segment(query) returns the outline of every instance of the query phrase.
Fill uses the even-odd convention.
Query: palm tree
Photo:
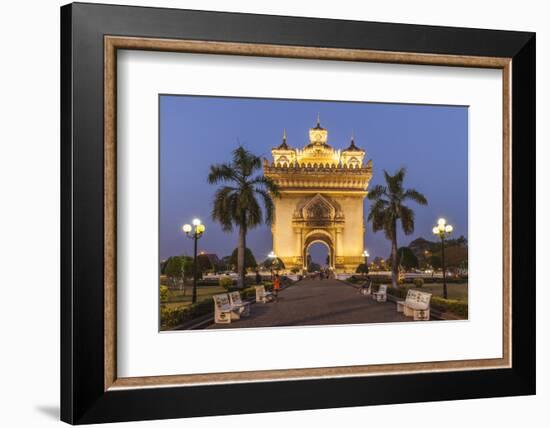
[[[272,196],[279,196],[277,185],[269,178],[255,173],[261,168],[261,159],[248,151],[244,147],[240,146],[232,152],[232,163],[211,165],[207,181],[211,184],[225,183],[215,193],[211,215],[214,220],[220,223],[224,231],[232,231],[235,226],[239,231],[237,260],[238,288],[244,287],[245,281],[245,259],[246,237],[247,231],[263,223],[270,224],[273,218],[274,209]],[[258,200],[258,196],[263,203],[263,211]]]
[[[403,203],[406,201],[411,200],[421,205],[427,205],[427,200],[424,195],[416,190],[403,188],[403,182],[406,172],[405,168],[401,168],[394,175],[390,175],[384,170],[386,185],[375,185],[368,195],[368,199],[374,202],[371,206],[367,221],[372,221],[373,232],[383,230],[387,239],[391,240],[392,245],[391,250],[392,268],[392,283],[393,287],[397,286],[398,269],[397,238],[397,221],[400,220],[402,229],[406,235],[412,234],[414,230],[414,211]]]

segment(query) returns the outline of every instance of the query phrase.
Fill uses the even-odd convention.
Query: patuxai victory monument
[[[362,256],[364,241],[364,200],[372,173],[372,160],[364,164],[365,151],[355,145],[353,137],[348,147],[343,150],[336,150],[327,143],[328,131],[321,126],[318,118],[316,127],[309,129],[309,141],[303,149],[293,148],[288,144],[284,132],[282,144],[272,150],[273,162],[264,161],[264,174],[274,180],[280,188],[280,197],[274,198],[275,208],[275,218],[272,225],[273,241],[273,250],[284,263],[287,270],[293,268],[306,269],[308,249],[313,243],[320,242],[328,247],[330,268],[336,272],[355,272],[357,266],[365,261]]]

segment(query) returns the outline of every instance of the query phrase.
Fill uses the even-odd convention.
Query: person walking
[[[273,281],[273,293],[274,299],[277,303],[278,301],[278,294],[280,289],[281,283],[281,282],[280,278],[278,274],[275,274]]]
[[[261,279],[262,279],[260,274],[258,270],[256,270],[256,275],[255,280],[257,285],[259,285],[261,283]]]

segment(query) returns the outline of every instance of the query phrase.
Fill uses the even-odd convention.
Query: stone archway
[[[309,247],[315,243],[321,243],[325,245],[328,249],[329,261],[329,268],[334,271],[335,265],[335,249],[333,239],[330,233],[326,232],[322,230],[318,230],[312,232],[305,237],[302,251],[303,269],[307,269],[308,265],[307,256]]]
[[[279,195],[274,198],[275,214],[272,226],[273,250],[284,263],[288,270],[303,269],[307,264],[307,248],[316,239],[329,247],[330,257],[330,266],[336,273],[355,272],[357,266],[363,262],[362,253],[364,249],[364,201],[372,174],[372,164],[370,160],[364,163],[366,151],[356,146],[353,137],[349,146],[342,150],[335,150],[328,142],[328,132],[318,121],[316,126],[309,129],[309,143],[300,149],[291,147],[286,140],[286,133],[283,134],[283,143],[271,150],[273,161],[264,160],[264,175],[272,179],[279,187]]]

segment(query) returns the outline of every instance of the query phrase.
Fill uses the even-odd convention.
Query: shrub
[[[208,298],[198,302],[194,304],[189,307],[190,319],[191,319],[210,313],[214,312],[214,302],[212,298]]]
[[[387,291],[387,295],[388,294],[398,298],[399,299],[405,299],[407,295],[408,289],[409,288],[403,287],[394,288],[392,287],[388,287]]]
[[[227,276],[223,276],[219,278],[219,286],[223,288],[227,291],[233,286],[233,280],[231,277]]]
[[[391,278],[390,276],[380,275],[372,275],[371,274],[370,279],[373,283],[380,284],[386,284],[391,283]]]
[[[430,304],[432,308],[438,311],[443,312],[447,312],[464,318],[468,318],[468,303],[463,301],[447,299],[445,299],[436,296],[432,296]]]
[[[200,286],[218,286],[219,284],[219,280],[214,278],[212,279],[199,279],[197,283]]]
[[[160,288],[160,301],[162,302],[166,302],[168,299],[168,287],[164,285],[161,285]]]
[[[354,275],[346,279],[346,281],[351,283],[354,284],[364,283],[366,280],[367,279],[363,276],[356,276]]]
[[[189,317],[189,312],[188,308],[178,307],[172,308],[163,306],[161,309],[161,323],[162,327],[169,328],[174,327],[186,321]]]
[[[424,280],[421,278],[414,278],[413,283],[416,286],[414,287],[421,288],[424,284]]]
[[[214,312],[214,305],[212,297],[186,307],[177,307],[173,308],[167,307],[161,307],[161,326],[165,328],[172,328],[198,317]]]
[[[368,273],[368,270],[366,265],[364,264],[366,263],[362,263],[357,266],[355,273]]]
[[[243,300],[246,299],[255,298],[255,292],[256,294],[255,287],[253,286],[251,287],[245,288],[240,291],[241,297]]]

